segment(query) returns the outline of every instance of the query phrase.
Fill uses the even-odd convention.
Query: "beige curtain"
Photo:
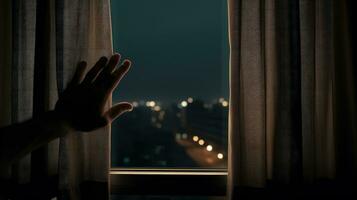
[[[34,116],[38,113],[53,109],[59,93],[63,91],[71,77],[78,62],[85,59],[90,67],[101,56],[108,56],[112,54],[111,24],[110,17],[110,0],[101,1],[95,0],[66,0],[60,1],[48,0],[6,0],[1,2],[1,33],[0,100],[1,109],[0,116],[1,126],[25,120]],[[87,199],[91,197],[99,199],[108,199],[109,147],[110,131],[108,127],[93,133],[75,133],[56,140],[28,155],[13,167],[12,172],[2,175],[2,178],[11,178],[21,184],[40,181],[52,176],[58,176],[55,186],[60,190],[58,199]]]
[[[357,172],[357,114],[356,71],[352,59],[352,25],[349,20],[349,4],[353,1],[327,0],[229,0],[229,20],[231,53],[230,68],[230,87],[231,91],[230,104],[229,137],[229,197],[234,200],[241,187],[265,188],[271,183],[289,185],[314,183],[322,179],[348,181],[355,180]]]

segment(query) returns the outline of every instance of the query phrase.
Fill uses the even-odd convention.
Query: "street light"
[[[188,104],[187,101],[182,101],[181,104],[182,107],[187,107]]]
[[[192,103],[193,102],[193,98],[191,97],[190,97],[187,99],[188,103]]]
[[[205,142],[203,139],[201,139],[198,141],[199,145],[203,146]]]
[[[229,105],[228,102],[229,101],[223,101],[222,104],[223,107],[227,107]]]

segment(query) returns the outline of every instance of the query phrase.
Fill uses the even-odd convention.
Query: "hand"
[[[120,60],[120,54],[114,54],[109,60],[105,57],[100,58],[91,70],[85,75],[86,67],[86,62],[81,62],[79,63],[73,78],[64,92],[60,97],[56,105],[55,112],[59,114],[59,116],[69,123],[70,127],[78,131],[91,131],[105,126],[109,124],[120,115],[127,111],[131,111],[133,107],[130,103],[122,102],[115,105],[108,110],[106,110],[106,104],[112,93],[131,66],[131,62],[129,60],[125,60],[120,67],[116,67]]]

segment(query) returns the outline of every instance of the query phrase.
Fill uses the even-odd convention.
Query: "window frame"
[[[228,173],[226,169],[163,169],[155,168],[157,169],[147,168],[111,168],[110,173],[110,193],[113,195],[163,195],[186,196],[226,196],[227,177]]]

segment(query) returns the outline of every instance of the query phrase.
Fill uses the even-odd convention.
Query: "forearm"
[[[6,127],[0,129],[1,137],[0,155],[2,163],[6,163],[10,164],[16,160],[20,158],[37,148],[47,143],[52,140],[65,135],[72,130],[71,129],[67,122],[59,117],[54,111],[51,111],[46,113],[40,117],[29,120],[22,123],[16,124]]]

